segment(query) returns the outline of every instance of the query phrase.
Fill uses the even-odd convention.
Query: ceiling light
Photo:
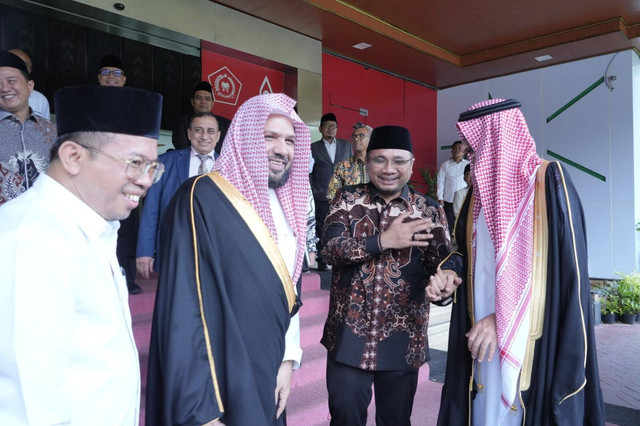
[[[353,47],[357,49],[362,50],[366,49],[370,47],[372,47],[372,45],[364,42],[362,42],[352,46]]]
[[[544,56],[540,56],[533,58],[537,61],[541,62],[553,59],[553,57],[549,55],[542,55]]]

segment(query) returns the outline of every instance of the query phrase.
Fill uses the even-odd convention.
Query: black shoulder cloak
[[[160,233],[161,267],[152,328],[146,398],[146,425],[202,425],[219,418],[228,426],[271,425],[275,423],[276,406],[274,399],[277,372],[284,354],[286,333],[290,319],[288,303],[281,281],[259,244],[242,218],[209,177],[188,179],[179,189],[163,215]],[[194,252],[194,238],[198,248]]]
[[[599,380],[591,304],[584,216],[580,199],[568,175],[558,163],[550,163],[545,173],[545,184],[548,224],[548,243],[546,299],[543,332],[535,345],[530,389],[520,392],[525,412],[523,425],[604,425],[604,403]],[[475,384],[470,384],[472,362],[464,334],[472,327],[468,309],[467,264],[467,224],[471,194],[470,190],[457,222],[456,237],[461,247],[462,256],[452,256],[442,268],[457,270],[464,283],[458,288],[452,314],[446,374],[442,394],[438,425],[468,425],[471,402],[475,392]]]

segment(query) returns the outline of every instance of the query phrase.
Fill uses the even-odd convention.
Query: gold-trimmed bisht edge
[[[208,361],[215,393],[218,406],[221,413],[225,413],[224,405],[221,398],[217,376],[215,372],[215,362],[211,346],[209,331],[204,310],[202,293],[199,267],[198,244],[195,224],[194,205],[194,189],[199,179],[204,176],[199,176],[192,184],[190,195],[190,214],[194,253],[194,266],[200,313],[203,329]]]

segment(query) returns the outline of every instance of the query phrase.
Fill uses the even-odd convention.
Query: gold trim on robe
[[[543,331],[546,296],[548,248],[548,225],[545,184],[545,176],[549,162],[545,161],[538,169],[536,177],[534,203],[533,259],[532,264],[530,311],[530,330],[524,359],[521,367],[520,384],[520,392],[529,390],[531,380],[535,347],[535,341],[541,337]]]
[[[573,250],[576,272],[577,277],[576,280],[576,285],[580,287],[582,282],[580,272],[580,266],[578,258],[572,212],[567,188],[563,170],[560,164],[557,165],[562,178],[563,190],[567,206],[568,216],[570,224]],[[584,314],[582,307],[583,306],[581,296],[582,291],[578,288],[577,293],[577,302],[579,305],[579,309],[581,316],[581,322],[584,347],[583,368],[586,368],[587,356],[588,350],[587,335]],[[586,384],[586,376],[585,379],[581,385],[573,392],[565,396],[559,403],[559,405],[569,398],[570,398],[580,392]]]
[[[293,310],[296,302],[296,297],[293,284],[289,272],[275,241],[270,232],[253,206],[244,198],[240,192],[217,172],[207,174],[228,199],[246,223],[259,243],[274,268],[282,283],[287,299],[290,314]]]
[[[474,308],[474,300],[473,296],[474,292],[474,279],[473,281],[474,273],[474,265],[472,241],[473,237],[473,211],[475,203],[475,192],[473,192],[469,203],[466,227],[466,238],[468,262],[467,263],[467,281],[466,285],[468,290],[467,301],[468,312],[472,328],[475,323]]]
[[[194,208],[194,191],[196,183],[203,176],[200,176],[193,182],[190,193],[190,214],[194,254],[194,267],[199,306],[201,317],[208,360],[214,388],[217,402],[220,411],[224,413],[225,411],[220,392],[216,374],[215,371],[215,362],[212,351],[208,326],[204,310],[199,268],[198,242],[195,223]]]

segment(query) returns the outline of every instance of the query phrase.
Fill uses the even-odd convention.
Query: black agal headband
[[[459,122],[467,121],[498,112],[514,108],[519,108],[522,104],[518,101],[514,99],[508,99],[508,100],[467,111],[460,114],[458,121]]]

